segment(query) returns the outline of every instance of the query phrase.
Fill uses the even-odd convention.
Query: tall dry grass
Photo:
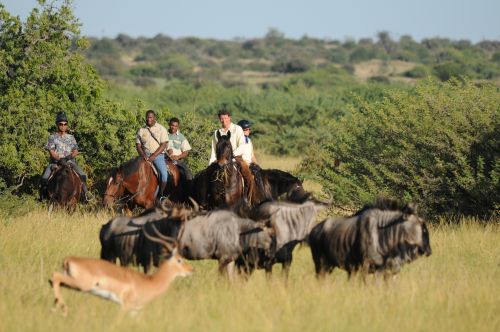
[[[458,226],[442,225],[430,227],[433,255],[405,266],[397,279],[386,284],[369,279],[366,285],[356,280],[348,282],[344,271],[337,271],[322,281],[316,280],[309,248],[304,246],[295,250],[295,257],[288,282],[283,281],[277,266],[271,279],[267,280],[262,271],[257,272],[246,281],[241,280],[232,285],[217,275],[216,263],[211,261],[191,262],[196,270],[192,277],[176,280],[168,292],[151,303],[135,316],[123,315],[116,304],[86,294],[64,289],[63,295],[70,309],[68,318],[51,312],[53,293],[47,281],[54,270],[59,270],[63,257],[70,255],[99,257],[98,233],[101,225],[111,217],[106,213],[88,214],[77,213],[72,216],[62,213],[54,213],[51,217],[41,207],[24,216],[2,220],[0,227],[0,303],[1,331],[193,331],[474,331],[500,331],[500,265],[499,222],[485,225],[475,220],[465,220]]]

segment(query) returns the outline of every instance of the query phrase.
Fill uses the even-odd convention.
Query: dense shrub
[[[370,101],[360,98],[351,108],[351,114],[344,117],[339,121],[330,123],[331,141],[315,148],[303,162],[302,169],[305,174],[313,175],[332,193],[339,204],[358,205],[380,194],[406,200],[415,200],[421,204],[428,216],[439,214],[456,213],[481,216],[494,214],[500,206],[500,92],[497,87],[489,85],[478,87],[468,80],[463,83],[455,80],[445,83],[438,83],[430,80],[418,85],[413,91],[389,90],[382,101]]]
[[[404,76],[411,78],[423,78],[428,76],[429,75],[429,71],[426,67],[422,66],[417,66],[412,69],[409,70],[404,73]]]

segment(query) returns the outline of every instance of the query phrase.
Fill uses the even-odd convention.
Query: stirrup
[[[85,194],[84,192],[84,197],[85,201],[89,202],[93,200],[94,200],[94,198],[93,194],[88,191]]]

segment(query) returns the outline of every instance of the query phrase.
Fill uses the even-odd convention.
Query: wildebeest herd
[[[189,197],[190,204],[173,204],[169,200],[149,208],[137,217],[117,216],[102,226],[99,237],[101,244],[101,259],[90,259],[71,257],[64,259],[64,273],[55,272],[52,278],[57,307],[66,308],[59,289],[63,285],[91,293],[120,303],[125,310],[137,310],[165,291],[176,276],[191,275],[192,269],[184,260],[214,259],[218,261],[220,273],[234,279],[238,273],[247,277],[256,269],[264,269],[270,275],[274,264],[281,263],[286,277],[291,266],[293,249],[300,243],[309,244],[317,276],[322,276],[336,267],[346,270],[349,276],[358,272],[363,278],[370,273],[387,277],[398,273],[401,267],[422,255],[431,255],[428,230],[423,219],[418,216],[417,206],[413,203],[402,206],[391,200],[380,199],[364,207],[351,217],[329,218],[316,224],[317,213],[332,204],[317,199],[305,191],[300,180],[285,172],[277,170],[254,170],[254,186],[252,190],[245,189],[237,165],[232,162],[232,150],[220,148],[218,152],[218,161],[196,176],[193,185],[198,193],[194,199]],[[116,171],[109,180],[103,203],[111,202],[120,194],[134,191],[126,183],[127,176],[147,168],[137,164],[137,160]],[[141,266],[145,274],[124,267],[131,264]],[[143,199],[141,190],[132,195],[137,202]],[[153,265],[158,268],[152,276],[147,274]],[[118,261],[123,267],[115,265]]]
[[[91,293],[121,303],[125,310],[137,310],[153,298],[164,292],[175,276],[189,275],[193,270],[182,258],[190,260],[213,259],[218,261],[220,274],[226,274],[232,281],[238,274],[248,277],[254,269],[263,269],[270,274],[274,264],[281,263],[286,277],[292,262],[292,252],[297,244],[304,243],[310,246],[317,276],[321,276],[337,267],[346,270],[349,277],[358,272],[363,278],[370,273],[387,277],[398,273],[401,267],[421,256],[431,254],[428,230],[423,219],[418,216],[417,206],[413,203],[402,206],[391,200],[379,199],[372,204],[367,205],[351,217],[328,218],[316,224],[317,213],[328,207],[329,203],[310,198],[302,203],[279,201],[267,201],[248,209],[218,209],[210,211],[201,210],[193,199],[193,207],[162,205],[146,210],[139,217],[117,216],[102,226],[100,233],[101,260],[93,260],[70,257],[65,260],[63,274],[56,272],[53,277],[56,305],[66,309],[59,290],[60,284]],[[144,289],[150,291],[148,299],[139,301],[141,305],[135,306],[127,302],[126,294],[132,286],[137,297],[137,283],[145,283]],[[153,265],[159,268],[152,276],[165,275],[155,278],[156,283],[149,284],[143,280]],[[123,266],[131,264],[141,266],[146,274],[114,265],[119,262]],[[174,264],[173,259],[178,266],[167,271],[165,266]],[[131,274],[135,279],[121,276]]]

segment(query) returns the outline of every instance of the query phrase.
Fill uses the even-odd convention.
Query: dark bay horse
[[[82,183],[79,175],[75,172],[70,163],[63,159],[64,160],[59,161],[52,175],[48,181],[48,196],[50,204],[49,208],[51,211],[54,205],[67,208],[69,210],[74,210],[80,198],[82,190]]]
[[[124,163],[114,170],[108,180],[102,203],[105,206],[111,207],[114,203],[124,203],[126,208],[130,210],[137,206],[148,209],[154,206],[156,201],[159,188],[158,183],[158,178],[153,169],[152,163],[146,162],[141,156]],[[179,170],[169,160],[167,164],[169,168],[169,177],[166,189],[164,195],[173,194],[169,199],[180,200],[181,193],[181,189],[179,185]]]
[[[263,196],[267,197],[271,196],[273,201],[280,199],[296,203],[303,203],[311,197],[311,193],[305,191],[301,180],[287,172],[277,169],[261,169],[259,173],[254,172],[256,175],[256,181],[259,176],[261,177],[262,185],[264,192]]]
[[[195,176],[192,186],[194,191],[192,195],[200,205],[207,209],[230,207],[234,206],[237,202],[244,198],[244,184],[239,163],[234,161],[232,146],[230,141],[231,133],[229,132],[225,135],[221,135],[217,132],[218,143],[215,148],[217,160]]]

